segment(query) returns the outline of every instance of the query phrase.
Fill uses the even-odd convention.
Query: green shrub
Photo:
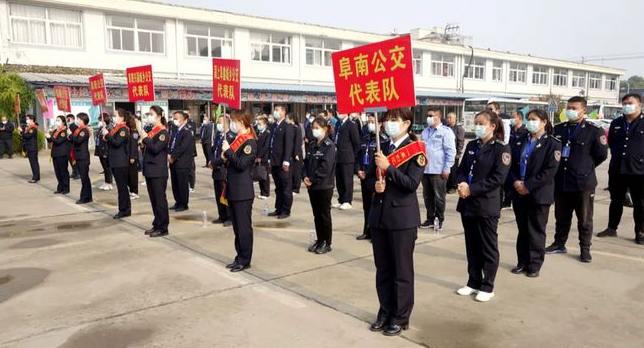
[[[12,149],[14,154],[21,154],[23,147],[23,140],[20,134],[16,128],[12,135]],[[39,151],[45,147],[46,138],[45,140],[44,132],[38,129],[37,142]]]

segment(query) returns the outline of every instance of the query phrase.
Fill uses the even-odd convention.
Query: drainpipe
[[[471,52],[469,61],[467,67],[465,68],[461,77],[461,93],[464,94],[464,80],[468,69],[470,68],[473,61],[473,47],[471,46],[467,46],[470,48]]]

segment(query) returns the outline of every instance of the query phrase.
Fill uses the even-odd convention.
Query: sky
[[[588,63],[626,69],[626,76],[637,75],[644,76],[644,47],[640,47],[644,23],[641,19],[644,12],[644,0],[531,0],[425,0],[421,1],[403,0],[388,1],[376,0],[325,0],[321,1],[291,0],[154,0],[169,3],[314,24],[386,34],[397,30],[400,34],[416,28],[444,27],[447,22],[459,23],[462,35],[472,36],[474,47],[560,59],[579,61],[584,57],[605,59]],[[607,59],[626,55],[638,58],[612,61]]]

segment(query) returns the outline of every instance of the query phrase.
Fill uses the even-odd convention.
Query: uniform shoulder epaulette
[[[561,139],[553,135],[549,135],[548,138],[552,139],[558,142],[561,142]]]
[[[602,127],[594,122],[586,122],[586,124],[590,125],[596,128],[600,128]]]
[[[328,139],[325,139],[324,144],[328,146],[328,145],[332,144],[331,143],[330,139],[326,138]]]

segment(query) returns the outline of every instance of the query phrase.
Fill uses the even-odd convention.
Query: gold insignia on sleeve
[[[121,130],[119,134],[121,137],[125,137],[126,134],[124,130],[123,130],[122,131]]]
[[[243,151],[246,155],[251,154],[252,149],[250,145],[246,145],[243,150]]]
[[[604,135],[603,134],[600,138],[600,143],[605,146],[606,144],[607,146],[607,137]]]
[[[85,131],[81,131],[79,135],[82,137],[85,136]]]
[[[502,155],[502,161],[505,166],[509,166],[511,161],[511,157],[510,153],[504,152]]]
[[[165,134],[160,134],[159,136],[159,140],[161,141],[165,141],[166,139],[166,138]]]
[[[422,154],[417,157],[416,161],[419,166],[424,167],[426,164],[426,157]]]
[[[554,157],[557,162],[560,162],[561,155],[561,151],[557,150],[555,150],[554,153]]]
[[[60,136],[62,137],[66,137],[66,133],[64,132],[62,132]]]

